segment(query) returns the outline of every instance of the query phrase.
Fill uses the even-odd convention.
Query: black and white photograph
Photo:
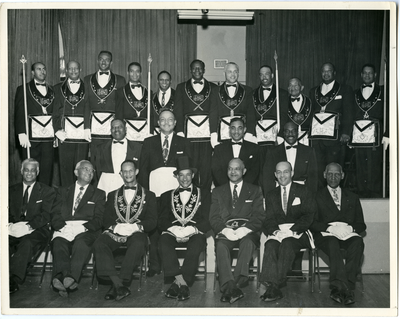
[[[121,2],[59,3],[4,3],[1,8],[1,193],[1,311],[3,315],[112,315],[315,316],[398,316],[398,114],[397,89],[397,18],[395,2]]]

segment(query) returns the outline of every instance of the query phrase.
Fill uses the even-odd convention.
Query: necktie
[[[238,145],[242,146],[243,143],[241,142],[232,142],[232,145]]]
[[[71,84],[80,84],[80,80],[76,80],[78,81],[70,81]]]
[[[103,71],[105,72],[100,71],[99,74],[102,75],[109,75],[109,72],[107,71]]]
[[[124,141],[114,140],[113,139],[113,144],[118,144],[116,143],[120,144],[124,144]]]
[[[293,148],[297,148],[299,146],[295,145],[288,145],[287,147],[286,145],[286,150]]]
[[[36,82],[36,84],[35,82],[36,86],[47,86],[45,85],[47,84],[43,83],[44,84]]]
[[[80,187],[79,190],[80,188],[80,192],[78,194],[77,198],[76,198],[73,210],[75,212],[82,198],[84,187]]]
[[[131,87],[132,89],[139,88],[142,86],[140,84],[136,85],[132,84]]]
[[[372,88],[372,85],[370,84],[365,85],[367,84],[363,84],[362,87],[363,88],[369,87]]]
[[[236,89],[236,84],[227,84],[226,86],[227,88],[231,87],[235,87]]]
[[[124,186],[124,189],[127,190],[135,190],[138,188],[135,186]]]
[[[271,91],[271,88],[269,87],[262,87],[263,92],[264,90]]]
[[[298,98],[291,98],[291,102],[300,101],[300,97],[296,97]]]
[[[28,201],[28,191],[30,187],[30,185],[28,185],[24,193],[23,198],[23,202],[21,210],[20,220],[23,221],[25,219],[25,215]]]
[[[340,204],[339,197],[338,198],[337,190],[336,189],[332,189],[333,194],[333,198],[336,205],[338,209],[339,211],[340,209]]]
[[[162,99],[161,104],[163,108],[165,105],[165,92],[163,92],[162,95]]]
[[[169,145],[168,140],[168,136],[165,136],[165,139],[163,143],[163,148],[162,152],[164,161],[164,163],[166,163],[168,158],[168,149]]]
[[[180,187],[179,192],[184,192],[186,191],[190,192],[192,190],[189,188],[181,188]]]
[[[236,205],[238,200],[237,185],[236,183],[234,186],[233,195],[232,206],[234,209]]]
[[[283,209],[285,213],[286,216],[287,213],[287,205],[288,201],[287,197],[286,186],[283,186],[283,191],[284,189],[283,196]]]
[[[203,85],[203,81],[195,81],[197,80],[193,81],[193,84],[198,84]]]

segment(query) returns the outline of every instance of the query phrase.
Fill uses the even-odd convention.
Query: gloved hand
[[[221,232],[227,239],[231,241],[235,241],[240,239],[237,235],[233,229],[229,228],[224,228]]]
[[[248,228],[243,226],[244,227],[239,227],[235,232],[238,238],[240,239],[244,237],[251,232],[252,232],[252,230]]]
[[[252,134],[247,132],[246,134],[245,132],[244,139],[245,140],[255,144],[258,144],[257,137]]]
[[[9,229],[9,235],[14,237],[19,238],[24,236],[33,232],[34,230],[30,227],[29,226],[25,220],[24,222],[22,222],[12,223],[8,225]]]
[[[84,132],[84,139],[88,141],[89,142],[91,142],[91,134],[90,129],[85,129]]]
[[[63,130],[58,130],[55,134],[58,139],[62,142],[64,142],[64,141],[67,137],[67,135],[65,131]]]
[[[211,133],[210,137],[210,141],[212,148],[216,148],[214,147],[221,143],[218,142],[218,136],[216,132],[213,133]]]
[[[30,141],[29,140],[26,134],[25,133],[22,133],[18,134],[18,136],[20,145],[24,148],[31,147]]]
[[[350,138],[350,136],[346,134],[342,134],[340,138],[340,142],[343,144],[345,144],[349,142]]]
[[[385,151],[386,151],[389,145],[390,139],[387,137],[383,137],[382,140],[383,147]]]

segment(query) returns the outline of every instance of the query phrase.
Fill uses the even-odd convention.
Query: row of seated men
[[[270,148],[283,136],[283,123],[290,122],[298,126],[298,142],[314,147],[318,170],[318,187],[324,186],[323,173],[324,167],[331,162],[343,164],[348,142],[355,146],[358,193],[364,197],[380,197],[382,192],[382,143],[388,147],[388,128],[384,119],[383,88],[375,83],[376,71],[373,65],[367,64],[362,67],[361,78],[363,85],[354,92],[349,86],[340,84],[335,80],[336,70],[332,63],[325,63],[321,68],[321,83],[312,88],[308,97],[303,93],[304,87],[299,78],[289,80],[288,91],[276,87],[272,66],[264,65],[259,68],[260,86],[254,90],[239,82],[239,66],[231,61],[225,67],[225,81],[219,86],[204,79],[205,63],[195,59],[190,65],[191,79],[177,85],[176,90],[171,87],[172,79],[169,71],[161,71],[157,78],[159,86],[148,101],[148,89],[141,84],[142,68],[138,62],[129,63],[127,74],[129,81],[111,71],[113,61],[111,52],[101,51],[98,56],[98,71],[81,79],[81,68],[79,62],[71,61],[66,66],[67,79],[53,87],[45,82],[47,73],[45,65],[40,62],[32,64],[32,81],[26,84],[27,106],[30,133],[26,133],[23,85],[17,89],[15,103],[15,127],[22,150],[22,160],[27,157],[26,147],[30,146],[31,157],[36,158],[42,166],[48,168],[38,179],[51,186],[54,152],[53,143],[58,145],[61,186],[72,184],[75,163],[83,159],[95,159],[98,145],[110,138],[109,126],[113,117],[126,120],[128,140],[142,143],[147,136],[159,133],[157,120],[161,110],[167,108],[174,112],[176,119],[175,133],[188,139],[191,145],[193,164],[199,169],[195,180],[201,187],[210,188],[212,183],[211,162],[212,154],[218,144],[230,138],[228,126],[231,118],[239,116],[245,118],[245,129],[244,140],[260,145],[262,163]]]
[[[331,297],[334,301],[347,305],[354,303],[354,290],[364,248],[363,238],[359,235],[366,230],[361,206],[358,196],[339,186],[344,174],[339,164],[331,163],[325,167],[324,176],[328,185],[322,188],[315,194],[305,186],[292,181],[293,172],[290,162],[284,161],[277,163],[274,173],[279,185],[266,194],[264,208],[261,188],[242,179],[248,173],[244,163],[240,158],[230,159],[226,172],[229,181],[211,191],[196,186],[192,181],[198,169],[191,165],[189,157],[181,156],[176,158],[176,169],[173,173],[178,182],[177,187],[162,194],[157,202],[155,194],[137,182],[138,167],[136,161],[124,160],[119,170],[124,184],[109,193],[106,200],[105,192],[90,184],[94,174],[93,164],[85,160],[78,162],[74,171],[78,181],[70,185],[56,190],[36,180],[39,173],[39,163],[33,159],[27,159],[22,164],[21,171],[23,182],[9,188],[10,294],[19,290],[18,284],[25,279],[27,265],[38,244],[51,240],[53,259],[52,286],[63,297],[78,288],[82,270],[93,249],[97,267],[97,275],[112,282],[111,287],[105,296],[105,300],[120,300],[130,295],[132,274],[146,252],[148,233],[156,228],[160,229],[159,249],[162,255],[163,275],[174,280],[164,296],[182,301],[191,297],[189,288],[193,283],[198,266],[199,256],[206,246],[206,233],[210,230],[214,233],[217,268],[222,302],[234,303],[245,296],[241,289],[248,284],[249,266],[254,251],[260,244],[260,232],[268,238],[265,245],[260,282],[267,288],[261,298],[267,302],[283,298],[282,291],[286,285],[286,276],[298,251],[303,248],[310,248],[309,229],[314,233],[315,245],[329,256]],[[128,246],[119,274],[115,269],[113,251],[122,245]],[[187,253],[181,267],[174,247],[187,245]],[[231,254],[234,247],[239,247],[237,262],[232,273],[231,266]],[[347,249],[346,260],[343,260],[340,249]]]

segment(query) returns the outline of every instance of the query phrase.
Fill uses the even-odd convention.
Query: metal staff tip
[[[149,64],[152,62],[152,58],[150,52],[147,60]]]
[[[24,55],[23,54],[20,60],[21,63],[24,64],[28,61],[26,60]]]
[[[278,57],[276,50],[275,51],[274,56],[274,60],[277,61]]]

